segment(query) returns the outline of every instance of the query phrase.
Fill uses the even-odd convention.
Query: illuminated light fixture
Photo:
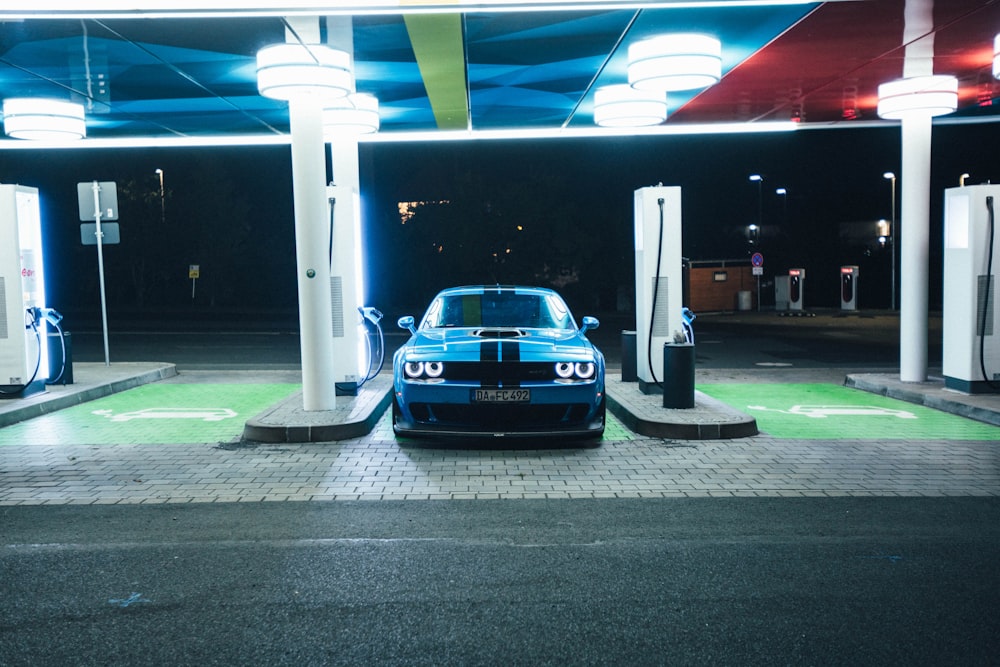
[[[84,109],[81,104],[56,99],[38,98],[10,98],[3,101],[3,121],[6,135],[12,138],[39,141],[52,142],[81,139],[86,136],[86,127]]]
[[[879,101],[877,111],[879,117],[890,120],[900,120],[908,118],[927,118],[951,113],[956,110],[958,99],[958,82],[956,77],[948,75],[930,75],[899,79],[881,84],[878,88]]]
[[[1000,34],[996,34],[994,41],[993,72],[994,77],[1000,79]]]
[[[718,82],[721,77],[721,42],[713,36],[694,33],[678,33],[659,36],[633,43],[629,46],[627,71],[629,84],[636,89],[666,92],[704,88]]]
[[[309,96],[327,99],[345,97],[355,89],[348,53],[318,44],[305,45],[294,43],[283,43],[265,47],[257,52],[257,80],[259,92],[265,97],[287,101],[298,97]]]
[[[334,138],[339,134],[361,135],[377,132],[380,126],[379,107],[378,99],[373,95],[365,93],[353,93],[326,105],[323,111],[323,128],[324,136],[328,138]]]
[[[667,103],[665,94],[635,89],[625,84],[600,87],[594,93],[594,122],[601,127],[638,127],[655,125],[665,122],[667,115]]]

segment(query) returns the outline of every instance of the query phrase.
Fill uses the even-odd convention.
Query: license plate
[[[472,398],[473,402],[486,403],[517,403],[530,401],[530,389],[476,389],[472,391]]]

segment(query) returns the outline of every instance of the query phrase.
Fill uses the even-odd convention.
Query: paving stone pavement
[[[450,449],[397,442],[385,417],[370,435],[342,442],[268,445],[233,442],[205,445],[6,446],[0,450],[0,505],[305,501],[339,500],[759,496],[1000,496],[1000,448],[993,442],[909,441],[789,441],[760,436],[720,441],[677,441],[649,438],[604,442],[599,447],[555,449]]]
[[[0,446],[0,505],[312,501],[367,500],[764,496],[1000,496],[1000,443],[992,441],[923,440],[791,440],[763,435],[715,440],[682,440],[628,434],[619,423],[597,447],[489,441],[444,445],[395,439],[387,413],[367,435],[337,442],[267,444],[240,440],[207,444],[11,444]],[[192,372],[159,381],[210,383],[297,381],[294,374],[248,372],[206,373]],[[812,379],[842,383],[845,374],[826,370]],[[775,381],[782,376],[755,376],[760,382]],[[718,382],[726,376],[717,372],[708,379]]]

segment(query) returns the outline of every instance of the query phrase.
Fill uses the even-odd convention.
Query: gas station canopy
[[[668,32],[713,35],[721,44],[721,81],[706,88],[667,92],[667,120],[650,127],[625,129],[629,133],[729,131],[799,127],[860,127],[883,123],[876,112],[879,84],[904,77],[905,42],[915,37],[904,29],[905,0],[843,0],[821,3],[758,0],[629,2],[612,0],[491,1],[347,0],[281,2],[277,0],[137,0],[127,4],[110,0],[7,0],[0,9],[0,98],[57,98],[85,106],[87,144],[288,142],[288,104],[258,94],[255,56],[262,47],[285,41],[289,17],[320,16],[352,24],[355,88],[378,98],[381,128],[369,141],[507,136],[594,136],[622,131],[594,124],[594,97],[599,88],[628,83],[628,46]],[[994,76],[994,38],[1000,31],[1000,0],[922,0],[931,17],[917,38],[934,42],[933,72],[958,78],[958,107],[947,122],[983,122],[1000,120],[1000,84]],[[0,148],[28,147],[32,142],[2,137]]]

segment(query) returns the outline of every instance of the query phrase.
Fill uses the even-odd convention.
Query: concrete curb
[[[335,410],[307,411],[302,408],[302,391],[297,392],[249,420],[245,423],[242,440],[252,442],[277,443],[326,442],[344,440],[364,436],[372,431],[390,404],[391,398],[391,376],[386,374],[372,379],[359,390],[356,396],[338,396]]]
[[[634,432],[651,437],[690,440],[728,439],[754,436],[759,432],[754,418],[700,392],[695,390],[695,407],[688,409],[678,409],[664,408],[662,394],[643,394],[636,382],[622,382],[619,375],[607,375],[606,380],[608,408],[624,425]]]

